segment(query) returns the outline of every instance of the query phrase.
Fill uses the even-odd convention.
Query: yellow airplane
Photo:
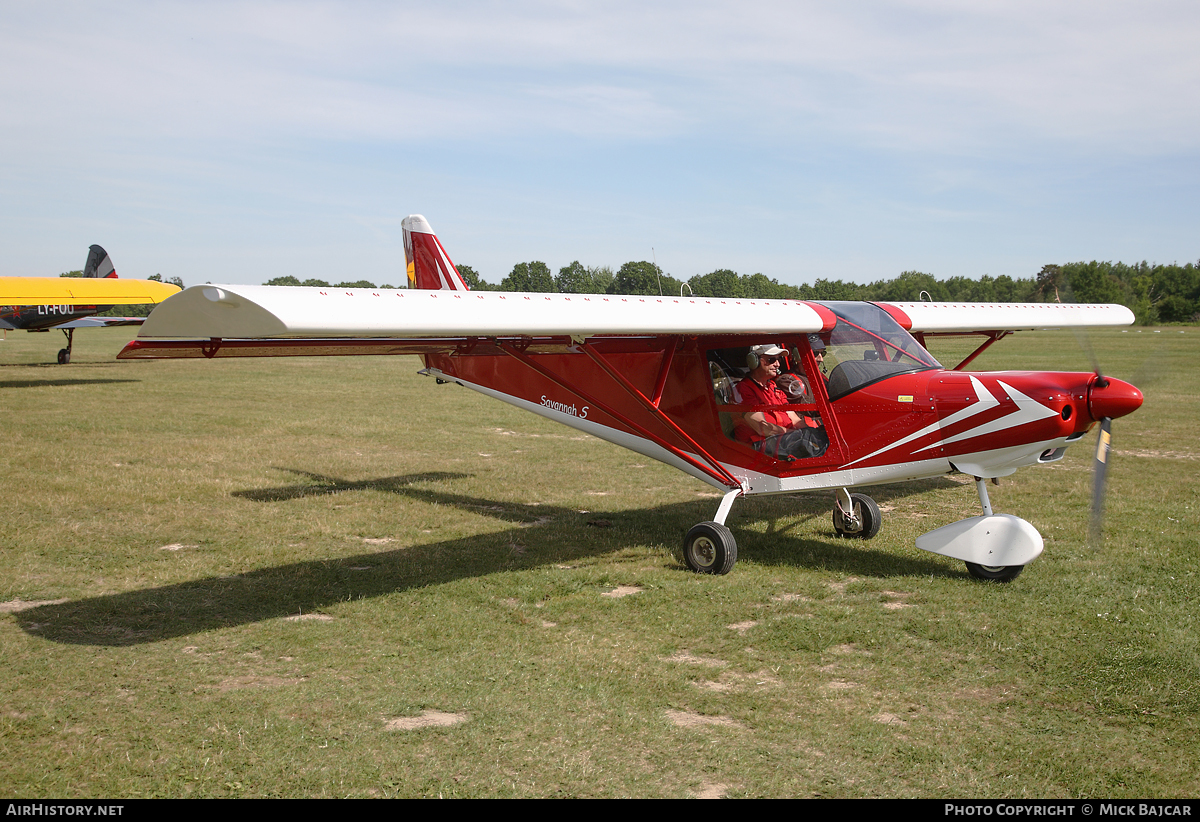
[[[0,330],[18,329],[32,331],[47,331],[54,327],[61,330],[67,338],[67,347],[58,352],[58,364],[69,364],[73,342],[73,333],[76,328],[122,325],[140,325],[146,318],[134,317],[94,317],[114,305],[134,305],[157,304],[180,290],[177,286],[152,280],[118,279],[108,254],[97,244],[90,247],[83,277],[0,277]]]

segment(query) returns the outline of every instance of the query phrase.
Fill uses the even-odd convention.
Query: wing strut
[[[952,370],[960,371],[990,346],[997,341],[1012,333],[1008,331],[994,331],[986,333],[987,339],[968,356]]]
[[[603,401],[540,365],[510,342],[497,340],[496,345],[503,351],[535,371],[542,376],[581,398],[691,465],[698,470],[730,488],[740,488],[743,484],[734,478],[720,463],[684,432],[653,402],[647,398],[609,365],[605,360],[586,343],[577,346],[594,361],[616,382],[647,408],[653,416],[677,434],[703,458],[703,463],[687,452],[675,446],[619,412]],[[665,354],[666,361],[663,366],[668,366],[674,350],[674,343]],[[661,371],[657,383],[665,383],[665,376]],[[656,385],[656,394],[661,394],[661,389]]]
[[[982,336],[986,338],[975,350],[950,370],[960,371],[994,343],[1013,333],[1009,330],[997,330],[999,331],[947,332],[912,332],[914,337],[928,351],[927,337],[945,337]]]

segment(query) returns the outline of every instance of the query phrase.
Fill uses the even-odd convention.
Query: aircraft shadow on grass
[[[234,492],[234,496],[267,504],[309,496],[367,489],[390,492],[420,502],[457,508],[515,524],[515,528],[438,542],[413,544],[394,549],[280,565],[228,577],[217,577],[36,607],[13,614],[25,632],[57,643],[114,647],[131,646],[256,622],[318,612],[338,602],[379,596],[497,572],[563,564],[640,545],[656,538],[672,541],[716,505],[708,498],[645,509],[599,513],[557,506],[503,502],[422,486],[470,477],[459,473],[433,472],[352,482],[302,470],[285,469],[312,481],[291,486]],[[815,538],[791,533],[813,519],[830,519],[830,493],[743,499],[733,519],[744,555],[760,564],[824,568],[828,572],[867,576],[911,575],[957,577],[965,574],[921,555],[909,557],[871,547],[871,542],[838,539],[831,525]],[[957,484],[945,478],[879,487],[872,494],[880,502]],[[766,534],[745,526],[766,522]]]

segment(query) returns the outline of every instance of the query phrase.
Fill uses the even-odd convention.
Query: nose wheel
[[[976,579],[995,582],[1008,582],[1014,580],[1022,571],[1025,565],[1000,566],[989,566],[968,562],[964,563],[970,575]]]

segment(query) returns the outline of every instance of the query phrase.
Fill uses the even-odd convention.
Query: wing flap
[[[314,356],[361,356],[448,353],[454,351],[465,340],[404,340],[382,339],[346,340],[321,339],[317,340],[286,339],[276,340],[188,340],[134,339],[118,355],[118,359],[164,359]]]

